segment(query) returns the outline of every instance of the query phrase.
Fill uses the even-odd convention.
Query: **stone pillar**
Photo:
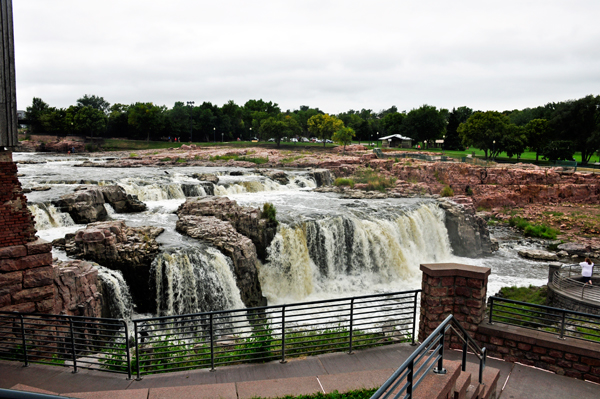
[[[419,267],[423,273],[419,330],[419,342],[423,342],[448,315],[452,314],[469,333],[473,338],[479,325],[484,319],[486,304],[487,283],[490,272],[489,268],[452,263],[441,263],[437,264],[423,264]],[[455,342],[451,342],[450,346],[459,348],[462,346]],[[452,337],[452,341],[457,338]]]
[[[558,262],[553,262],[549,264],[548,280],[548,284],[550,284],[552,281],[554,274],[561,269],[562,265],[562,263]]]

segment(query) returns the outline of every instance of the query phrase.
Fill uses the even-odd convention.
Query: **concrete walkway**
[[[278,362],[222,367],[213,372],[206,370],[199,370],[144,376],[140,381],[128,380],[122,375],[86,370],[73,374],[70,368],[41,365],[23,367],[21,363],[0,361],[0,388],[58,394],[68,397],[88,399],[108,398],[113,399],[129,398],[133,399],[184,398],[223,398],[240,399],[258,397],[276,397],[334,391],[343,392],[363,388],[379,387],[416,348],[405,343],[357,351],[352,356],[344,353],[327,354],[299,359],[291,359],[283,365]],[[514,398],[543,399],[561,398],[594,399],[600,398],[600,385],[557,375],[533,368],[488,358],[487,366],[501,370],[496,397],[510,399]],[[473,381],[477,380],[478,364],[470,358],[468,368],[473,373]],[[446,357],[450,360],[461,360],[460,352],[446,351]]]

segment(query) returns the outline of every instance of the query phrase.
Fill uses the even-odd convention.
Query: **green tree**
[[[338,143],[344,146],[344,151],[345,153],[345,148],[347,144],[351,144],[352,143],[352,139],[354,138],[356,134],[354,130],[350,127],[345,127],[333,133],[333,141]]]
[[[506,133],[510,123],[509,118],[496,111],[488,111],[484,112],[475,112],[466,122],[459,124],[458,131],[464,145],[469,146],[473,146],[484,151],[487,160],[488,154],[494,158],[501,150],[501,140],[504,134]]]
[[[142,103],[138,102],[130,106],[128,110],[128,123],[136,138],[140,139],[146,136],[146,140],[149,141],[152,136],[153,139],[157,139],[160,137],[160,133],[164,125],[164,115],[165,107],[157,106],[152,103]]]
[[[503,151],[506,152],[508,157],[511,158],[516,155],[518,159],[525,150],[527,145],[527,137],[522,128],[511,123],[509,123],[504,134],[500,140],[499,144],[500,146],[499,151]]]
[[[382,118],[381,124],[385,130],[388,135],[398,134],[402,134],[402,125],[405,115],[397,112],[388,113]]]
[[[66,135],[68,131],[69,133],[73,133],[67,124],[67,110],[63,109],[57,109],[53,107],[49,107],[40,117],[42,129],[45,133],[51,134],[59,136]]]
[[[419,108],[411,110],[406,116],[403,121],[402,126],[403,135],[407,136],[416,141],[422,141],[427,143],[427,145],[437,139],[441,138],[445,131],[447,110],[443,109],[437,110],[435,106],[430,106],[425,104]]]
[[[321,114],[311,117],[308,121],[308,129],[310,133],[323,140],[323,144],[325,147],[325,140],[331,138],[334,133],[344,127],[344,125],[342,121],[334,116],[331,116],[327,114]]]
[[[542,158],[553,161],[572,161],[575,151],[575,146],[573,142],[568,140],[556,140],[550,142],[545,146],[541,152]]]
[[[76,112],[73,116],[73,122],[75,131],[85,136],[89,135],[92,139],[94,135],[98,136],[106,130],[107,118],[103,111],[94,108],[90,106],[83,106],[78,108]]]
[[[110,104],[102,97],[91,95],[86,94],[81,98],[77,100],[77,106],[82,107],[89,106],[97,110],[99,110],[106,114],[109,114]]]
[[[107,125],[107,133],[109,137],[125,138],[129,136],[128,111],[129,107],[128,105],[116,103],[111,106],[109,110],[108,120]]]
[[[27,121],[29,133],[35,134],[43,132],[43,127],[42,116],[46,113],[51,112],[49,105],[40,98],[34,97],[31,106],[26,108],[25,116]]]
[[[536,151],[536,161],[538,161],[540,153],[545,146],[547,145],[550,131],[549,130],[548,121],[545,119],[533,119],[527,122],[523,128],[527,139],[527,144],[530,149]]]
[[[270,117],[262,121],[260,129],[261,137],[266,138],[273,138],[279,147],[282,138],[295,136],[301,133],[301,127],[292,115],[280,116],[278,117]]]

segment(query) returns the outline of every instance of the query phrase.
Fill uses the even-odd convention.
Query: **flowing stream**
[[[547,277],[546,264],[522,259],[515,253],[521,248],[536,248],[538,244],[524,240],[507,230],[498,229],[492,235],[500,241],[500,250],[490,257],[475,259],[455,257],[452,253],[444,223],[444,213],[432,199],[348,200],[335,195],[313,192],[316,183],[307,170],[286,170],[290,183],[282,184],[265,176],[258,171],[238,168],[176,167],[107,168],[74,166],[87,158],[81,157],[68,158],[49,154],[13,154],[13,160],[42,162],[18,164],[20,180],[24,188],[45,190],[28,193],[29,208],[35,217],[39,237],[50,241],[86,227],[74,224],[69,215],[59,212],[50,202],[72,191],[80,184],[117,184],[147,204],[148,210],[142,213],[118,214],[106,205],[110,218],[124,220],[129,227],[152,225],[166,229],[158,238],[162,251],[152,264],[150,282],[157,293],[155,315],[171,315],[212,310],[243,308],[233,272],[231,260],[213,247],[181,235],[175,231],[176,216],[173,212],[189,197],[213,195],[226,196],[245,206],[261,207],[266,202],[274,203],[280,223],[277,234],[268,250],[267,262],[260,266],[259,277],[263,292],[270,305],[421,288],[420,263],[452,262],[491,267],[488,295],[494,294],[504,285],[544,285]],[[100,278],[114,296],[123,298],[110,305],[113,313],[125,316],[131,313],[131,299],[118,275],[106,268],[100,268]],[[211,173],[220,177],[217,185],[199,182],[193,174]],[[67,259],[66,253],[54,249],[54,257]],[[99,157],[95,162],[105,162]]]

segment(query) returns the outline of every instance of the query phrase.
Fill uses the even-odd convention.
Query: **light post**
[[[442,156],[444,156],[445,144],[445,135],[443,135],[442,138],[443,142],[442,140]]]
[[[194,103],[194,101],[187,101],[187,106],[190,107],[190,111],[189,115],[190,121],[190,143],[193,142],[193,126],[192,111]]]
[[[213,142],[216,143],[216,127],[214,127],[213,130]]]
[[[495,161],[495,146],[496,140],[493,140],[493,158]]]
[[[253,138],[252,133],[252,127],[249,128],[250,132],[250,140],[251,142]]]
[[[224,134],[222,131],[222,144],[224,142],[223,139]]]
[[[377,132],[377,142],[378,140],[377,145],[379,148],[379,132]]]

